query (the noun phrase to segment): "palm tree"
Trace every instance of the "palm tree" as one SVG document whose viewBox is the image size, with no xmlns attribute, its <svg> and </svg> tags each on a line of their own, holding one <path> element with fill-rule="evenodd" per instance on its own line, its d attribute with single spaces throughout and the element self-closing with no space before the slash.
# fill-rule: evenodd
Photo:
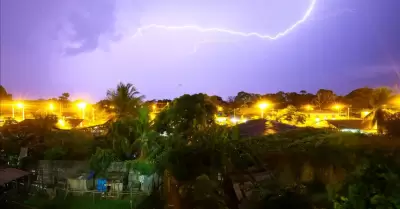
<svg viewBox="0 0 400 209">
<path fill-rule="evenodd" d="M 372 127 L 376 127 L 377 129 L 378 134 L 382 134 L 384 133 L 385 125 L 387 119 L 390 114 L 383 106 L 380 106 L 376 108 L 367 115 L 366 115 L 364 119 L 367 120 L 369 120 L 371 122 L 370 126 Z"/>
<path fill-rule="evenodd" d="M 155 140 L 158 135 L 158 133 L 153 130 L 151 126 L 152 125 L 149 116 L 149 111 L 146 107 L 142 107 L 144 108 L 139 109 L 139 116 L 136 121 L 136 132 L 137 136 L 135 140 L 134 144 L 140 148 L 140 159 L 144 159 L 146 158 L 150 155 L 154 148 L 158 147 L 157 142 L 156 144 Z"/>
<path fill-rule="evenodd" d="M 136 115 L 137 111 L 136 111 L 138 107 L 142 104 L 142 101 L 144 98 L 144 96 L 138 94 L 140 94 L 134 86 L 130 83 L 125 84 L 121 82 L 121 83 L 118 84 L 116 89 L 112 89 L 107 91 L 107 98 L 111 103 L 117 115 L 117 117 L 121 117 L 131 115 Z"/>
<path fill-rule="evenodd" d="M 125 159 L 132 159 L 132 155 L 134 151 L 135 146 L 134 148 L 135 135 L 134 130 L 136 122 L 135 123 L 135 118 L 131 116 L 124 116 L 126 117 L 122 117 L 118 118 L 110 124 L 109 129 L 107 134 L 107 138 L 111 141 L 112 145 L 112 150 L 114 150 L 120 158 Z"/>
<path fill-rule="evenodd" d="M 367 115 L 366 115 L 364 119 L 367 120 L 371 121 L 371 125 L 372 127 L 376 127 L 377 129 L 378 134 L 383 134 L 384 132 L 385 127 L 385 123 L 387 119 L 390 114 L 390 112 L 385 108 L 387 104 L 393 97 L 392 92 L 389 88 L 383 87 L 379 88 L 377 88 L 373 90 L 372 96 L 370 99 L 370 106 L 373 107 L 372 111 Z"/>
<path fill-rule="evenodd" d="M 133 154 L 135 150 L 140 150 L 139 159 L 145 159 L 152 154 L 153 149 L 156 149 L 158 145 L 155 140 L 158 135 L 158 133 L 154 131 L 151 126 L 152 125 L 149 117 L 149 110 L 145 107 L 141 107 L 138 111 L 138 117 L 127 116 L 119 119 L 114 122 L 110 127 L 108 136 L 112 142 L 112 148 L 121 154 L 126 158 L 131 159 Z"/>
</svg>

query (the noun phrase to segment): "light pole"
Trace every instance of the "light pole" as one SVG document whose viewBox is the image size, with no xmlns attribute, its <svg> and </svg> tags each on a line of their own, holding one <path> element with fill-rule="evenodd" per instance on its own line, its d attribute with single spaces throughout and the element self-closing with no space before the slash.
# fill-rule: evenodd
<svg viewBox="0 0 400 209">
<path fill-rule="evenodd" d="M 59 102 L 59 112 L 61 119 L 63 117 L 62 110 L 62 102 Z"/>
<path fill-rule="evenodd" d="M 154 104 L 152 106 L 152 111 L 155 112 L 156 112 L 157 106 L 158 105 Z"/>
<path fill-rule="evenodd" d="M 12 117 L 14 120 L 15 116 L 15 111 L 14 104 L 12 104 Z"/>
<path fill-rule="evenodd" d="M 22 109 L 22 120 L 26 120 L 25 119 L 24 104 L 22 103 L 17 103 L 17 107 L 20 109 Z"/>
<path fill-rule="evenodd" d="M 338 114 L 340 114 L 340 111 L 342 107 L 341 105 L 334 105 L 336 106 L 332 107 L 338 111 Z"/>
<path fill-rule="evenodd" d="M 81 108 L 82 114 L 82 119 L 85 119 L 85 109 L 87 104 L 84 102 L 79 102 L 81 103 L 77 103 L 79 104 L 77 105 L 80 110 Z"/>
<path fill-rule="evenodd" d="M 305 108 L 306 110 L 310 111 L 314 110 L 314 107 L 310 105 L 306 105 Z"/>
<path fill-rule="evenodd" d="M 269 106 L 269 104 L 265 102 L 261 103 L 257 106 L 260 108 L 261 112 L 261 118 L 264 118 L 264 114 L 265 108 L 266 110 Z"/>
<path fill-rule="evenodd" d="M 92 122 L 96 121 L 95 120 L 95 108 L 92 108 Z"/>
<path fill-rule="evenodd" d="M 349 105 L 347 109 L 347 118 L 350 119 L 350 111 L 351 105 Z"/>
<path fill-rule="evenodd" d="M 54 110 L 54 106 L 51 102 L 49 105 L 49 108 L 51 114 L 52 114 Z"/>
</svg>

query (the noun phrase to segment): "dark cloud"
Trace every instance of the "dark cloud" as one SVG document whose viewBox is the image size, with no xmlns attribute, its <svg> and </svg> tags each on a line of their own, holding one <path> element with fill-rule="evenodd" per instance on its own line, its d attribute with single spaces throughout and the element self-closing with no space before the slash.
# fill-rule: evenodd
<svg viewBox="0 0 400 209">
<path fill-rule="evenodd" d="M 384 86 L 393 87 L 399 84 L 400 84 L 400 79 L 395 71 L 384 71 L 380 72 L 376 72 L 367 76 L 361 76 L 354 79 L 351 83 L 353 88 L 358 88 L 363 86 L 376 87 Z"/>
<path fill-rule="evenodd" d="M 72 27 L 73 33 L 69 41 L 73 43 L 79 43 L 80 47 L 70 47 L 65 49 L 65 55 L 76 55 L 82 53 L 89 52 L 93 51 L 97 49 L 99 44 L 99 38 L 103 35 L 112 35 L 113 37 L 116 32 L 115 29 L 116 16 L 115 15 L 116 6 L 115 8 L 115 1 L 109 0 L 103 0 L 98 2 L 97 0 L 95 4 L 94 1 L 90 1 L 90 3 L 82 1 L 78 4 L 79 10 L 74 12 L 69 16 L 68 20 Z M 110 39 L 111 42 L 114 39 Z"/>
</svg>

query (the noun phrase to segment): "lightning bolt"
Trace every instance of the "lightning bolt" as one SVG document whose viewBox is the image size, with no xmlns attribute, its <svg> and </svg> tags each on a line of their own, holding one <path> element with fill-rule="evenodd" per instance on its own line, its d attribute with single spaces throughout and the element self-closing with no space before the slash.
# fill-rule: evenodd
<svg viewBox="0 0 400 209">
<path fill-rule="evenodd" d="M 165 25 L 153 24 L 147 25 L 137 29 L 136 33 L 132 36 L 135 37 L 142 36 L 145 31 L 153 29 L 174 30 L 191 30 L 203 33 L 224 33 L 236 36 L 247 37 L 253 37 L 266 40 L 275 40 L 280 38 L 288 34 L 308 19 L 315 7 L 317 0 L 311 0 L 310 5 L 301 19 L 297 21 L 285 30 L 276 34 L 272 36 L 259 33 L 255 32 L 244 32 L 238 31 L 222 28 L 206 28 L 196 25 L 171 26 Z"/>
</svg>

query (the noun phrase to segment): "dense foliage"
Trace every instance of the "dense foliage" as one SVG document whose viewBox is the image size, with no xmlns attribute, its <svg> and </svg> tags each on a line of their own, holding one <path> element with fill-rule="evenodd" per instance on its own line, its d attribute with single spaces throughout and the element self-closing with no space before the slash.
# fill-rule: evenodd
<svg viewBox="0 0 400 209">
<path fill-rule="evenodd" d="M 190 134 L 196 130 L 205 128 L 214 124 L 214 119 L 217 109 L 208 96 L 204 94 L 196 94 L 194 95 L 184 95 L 174 100 L 170 106 L 159 114 L 155 121 L 155 127 L 158 132 L 163 132 L 165 131 L 169 133 L 176 132 L 184 134 Z"/>
<path fill-rule="evenodd" d="M 386 159 L 383 161 L 379 161 L 376 159 L 372 159 L 359 166 L 356 171 L 355 171 L 348 176 L 341 186 L 341 189 L 337 192 L 334 204 L 335 209 L 347 209 L 370 208 L 378 209 L 382 208 L 389 209 L 396 209 L 400 208 L 400 190 L 399 165 L 389 163 L 392 159 Z"/>
<path fill-rule="evenodd" d="M 386 115 L 384 105 L 391 98 L 390 91 L 364 88 L 355 90 L 345 97 L 340 97 L 330 90 L 320 89 L 316 95 L 305 92 L 258 95 L 241 92 L 228 103 L 215 96 L 210 97 L 204 94 L 184 95 L 170 102 L 157 116 L 155 120 L 151 120 L 148 108 L 142 102 L 142 97 L 133 85 L 120 83 L 116 89 L 107 91 L 107 99 L 100 104 L 115 115 L 104 136 L 94 137 L 89 133 L 76 130 L 62 131 L 53 129 L 54 119 L 49 116 L 40 116 L 30 125 L 9 127 L 2 130 L 1 145 L 8 152 L 18 154 L 20 147 L 28 147 L 31 156 L 38 160 L 89 160 L 91 168 L 97 177 L 106 177 L 108 169 L 112 162 L 124 162 L 128 171 L 135 170 L 142 176 L 151 176 L 157 173 L 164 181 L 160 188 L 156 188 L 150 196 L 139 206 L 145 208 L 161 208 L 166 205 L 174 205 L 178 208 L 186 209 L 199 208 L 243 208 L 248 209 L 271 208 L 296 208 L 300 209 L 317 208 L 357 209 L 366 208 L 399 208 L 399 153 L 400 143 L 396 129 L 398 122 L 398 115 Z M 368 135 L 340 132 L 324 129 L 304 128 L 268 135 L 252 137 L 241 136 L 238 127 L 220 126 L 214 123 L 214 118 L 218 110 L 217 105 L 228 109 L 252 105 L 261 99 L 268 99 L 285 108 L 267 117 L 281 122 L 304 126 L 304 115 L 296 110 L 311 100 L 317 108 L 324 108 L 340 100 L 359 107 L 368 107 L 375 108 L 371 115 L 386 135 Z M 65 94 L 59 99 L 67 102 L 69 95 Z M 238 198 L 238 188 L 242 198 Z M 162 188 L 169 192 L 162 193 Z"/>
</svg>

